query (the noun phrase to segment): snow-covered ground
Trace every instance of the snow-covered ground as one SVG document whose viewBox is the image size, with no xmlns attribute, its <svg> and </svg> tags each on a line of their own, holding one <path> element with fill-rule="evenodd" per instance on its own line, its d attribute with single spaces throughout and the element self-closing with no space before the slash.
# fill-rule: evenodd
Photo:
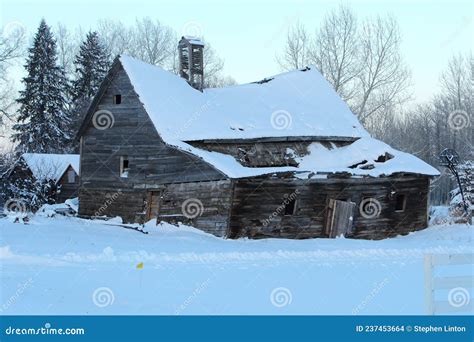
<svg viewBox="0 0 474 342">
<path fill-rule="evenodd" d="M 423 257 L 429 253 L 472 253 L 473 229 L 468 225 L 453 225 L 435 226 L 407 236 L 378 241 L 343 239 L 286 240 L 282 239 L 247 240 L 223 240 L 192 228 L 147 224 L 148 235 L 121 227 L 111 226 L 112 222 L 93 221 L 64 217 L 49 218 L 35 215 L 28 225 L 13 223 L 7 218 L 0 219 L 0 314 L 311 314 L 425 314 L 425 292 Z"/>
</svg>

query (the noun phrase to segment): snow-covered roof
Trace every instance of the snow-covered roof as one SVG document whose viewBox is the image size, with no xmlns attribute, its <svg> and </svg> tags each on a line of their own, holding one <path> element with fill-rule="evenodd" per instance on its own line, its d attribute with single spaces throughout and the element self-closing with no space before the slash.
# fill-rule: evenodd
<svg viewBox="0 0 474 342">
<path fill-rule="evenodd" d="M 183 36 L 183 38 L 187 39 L 191 44 L 195 45 L 199 45 L 203 46 L 205 45 L 202 40 L 198 37 L 192 36 Z"/>
<path fill-rule="evenodd" d="M 281 74 L 259 82 L 222 88 L 206 89 L 202 92 L 193 88 L 182 78 L 159 67 L 148 64 L 128 56 L 121 56 L 120 60 L 133 85 L 135 91 L 138 95 L 162 139 L 172 145 L 180 141 L 187 141 L 213 139 L 241 139 L 271 137 L 317 136 L 326 137 L 365 137 L 369 135 L 348 107 L 319 72 L 313 67 Z"/>
<path fill-rule="evenodd" d="M 226 154 L 199 149 L 187 144 L 181 144 L 180 148 L 198 156 L 231 178 L 240 178 L 286 172 L 293 172 L 301 178 L 318 177 L 334 173 L 346 173 L 356 176 L 365 176 L 374 177 L 387 176 L 397 173 L 411 173 L 432 176 L 439 176 L 439 171 L 415 156 L 404 152 L 399 151 L 376 139 L 368 137 L 361 138 L 347 146 L 338 147 L 333 144 L 330 149 L 326 145 L 316 142 L 311 143 L 308 148 L 308 155 L 301 157 L 294 157 L 299 166 L 269 167 L 246 167 L 241 164 L 233 157 Z M 378 158 L 384 157 L 388 160 L 383 161 Z"/>
<path fill-rule="evenodd" d="M 50 179 L 58 181 L 70 165 L 79 176 L 79 171 L 80 155 L 76 154 L 54 154 L 32 153 L 22 153 L 22 158 L 26 163 L 33 175 L 37 179 Z"/>
<path fill-rule="evenodd" d="M 339 172 L 346 172 L 355 176 L 386 176 L 400 172 L 422 174 L 433 176 L 440 174 L 436 169 L 414 156 L 394 149 L 386 144 L 371 137 L 345 103 L 315 67 L 283 73 L 254 83 L 228 87 L 206 89 L 202 92 L 193 88 L 182 78 L 160 68 L 127 56 L 121 56 L 120 61 L 157 131 L 166 143 L 198 156 L 231 178 L 237 178 L 284 172 L 294 172 L 302 177 Z M 230 155 L 203 150 L 190 145 L 191 141 L 206 140 L 268 138 L 287 138 L 292 137 L 330 138 L 334 141 L 344 138 L 356 140 L 347 146 L 330 148 L 323 144 L 313 141 L 309 146 L 309 154 L 303 157 L 295 157 L 298 167 L 245 167 Z M 388 156 L 386 161 L 378 161 L 380 156 Z"/>
</svg>

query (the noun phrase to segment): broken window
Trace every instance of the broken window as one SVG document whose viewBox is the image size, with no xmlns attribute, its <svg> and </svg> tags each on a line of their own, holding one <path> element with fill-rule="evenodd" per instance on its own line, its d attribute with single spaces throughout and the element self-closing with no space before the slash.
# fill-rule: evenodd
<svg viewBox="0 0 474 342">
<path fill-rule="evenodd" d="M 405 210 L 406 202 L 406 196 L 402 194 L 397 194 L 395 198 L 395 211 L 403 212 Z"/>
<path fill-rule="evenodd" d="M 122 99 L 120 94 L 117 94 L 113 96 L 113 103 L 117 105 L 122 103 L 121 102 Z"/>
<path fill-rule="evenodd" d="M 290 200 L 289 198 L 285 204 L 284 213 L 285 216 L 290 216 L 295 214 L 296 204 L 296 200 L 295 198 L 291 198 Z"/>
<path fill-rule="evenodd" d="M 125 178 L 128 177 L 129 169 L 129 162 L 128 157 L 124 156 L 120 158 L 120 176 Z"/>
</svg>

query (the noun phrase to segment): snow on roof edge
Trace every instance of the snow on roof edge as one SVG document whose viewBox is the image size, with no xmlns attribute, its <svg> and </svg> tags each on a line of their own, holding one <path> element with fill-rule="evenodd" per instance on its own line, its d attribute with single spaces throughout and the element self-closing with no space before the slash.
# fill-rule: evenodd
<svg viewBox="0 0 474 342">
<path fill-rule="evenodd" d="M 80 155 L 76 154 L 58 154 L 36 153 L 23 153 L 21 157 L 26 163 L 33 174 L 34 177 L 38 179 L 52 179 L 58 182 L 70 165 L 79 176 L 79 171 Z"/>
<path fill-rule="evenodd" d="M 299 163 L 298 167 L 291 166 L 275 167 L 246 167 L 239 163 L 233 156 L 217 152 L 200 149 L 183 142 L 175 141 L 172 146 L 197 156 L 230 178 L 242 178 L 272 174 L 292 172 L 296 174 L 306 174 L 310 173 L 315 175 L 341 173 L 348 173 L 355 177 L 359 176 L 376 177 L 389 176 L 396 173 L 407 173 L 431 176 L 439 176 L 439 171 L 414 155 L 393 149 L 388 145 L 376 139 L 370 138 L 362 138 L 347 146 L 330 149 L 319 143 L 311 143 L 309 149 L 311 154 L 294 159 Z M 374 169 L 349 168 L 353 165 L 363 161 L 367 160 L 369 164 L 374 164 Z M 392 154 L 393 158 L 383 162 L 374 162 L 377 158 L 386 153 Z"/>
</svg>

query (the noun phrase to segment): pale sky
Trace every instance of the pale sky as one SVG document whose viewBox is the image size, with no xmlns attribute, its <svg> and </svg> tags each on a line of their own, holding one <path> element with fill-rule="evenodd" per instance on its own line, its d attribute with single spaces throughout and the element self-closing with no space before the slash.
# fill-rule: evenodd
<svg viewBox="0 0 474 342">
<path fill-rule="evenodd" d="M 60 22 L 73 29 L 80 25 L 86 30 L 93 29 L 98 19 L 107 18 L 118 19 L 125 23 L 131 23 L 138 17 L 147 16 L 158 19 L 164 24 L 170 26 L 179 34 L 188 30 L 200 32 L 225 61 L 225 73 L 231 75 L 240 83 L 255 81 L 282 71 L 275 60 L 275 54 L 282 49 L 287 29 L 293 23 L 299 19 L 311 31 L 318 27 L 325 13 L 337 7 L 340 1 L 270 0 L 266 1 L 262 0 L 219 1 L 215 0 L 175 1 L 129 0 L 35 0 L 0 0 L 0 17 L 2 25 L 22 24 L 31 35 L 35 32 L 41 18 L 45 18 L 48 24 L 54 26 Z M 360 19 L 369 16 L 392 14 L 398 20 L 403 38 L 402 53 L 413 73 L 414 93 L 417 103 L 429 99 L 438 87 L 439 74 L 446 66 L 450 57 L 455 54 L 473 51 L 473 1 L 465 0 L 445 1 L 409 0 L 395 1 L 382 0 L 362 1 L 344 1 L 350 5 Z"/>
</svg>

